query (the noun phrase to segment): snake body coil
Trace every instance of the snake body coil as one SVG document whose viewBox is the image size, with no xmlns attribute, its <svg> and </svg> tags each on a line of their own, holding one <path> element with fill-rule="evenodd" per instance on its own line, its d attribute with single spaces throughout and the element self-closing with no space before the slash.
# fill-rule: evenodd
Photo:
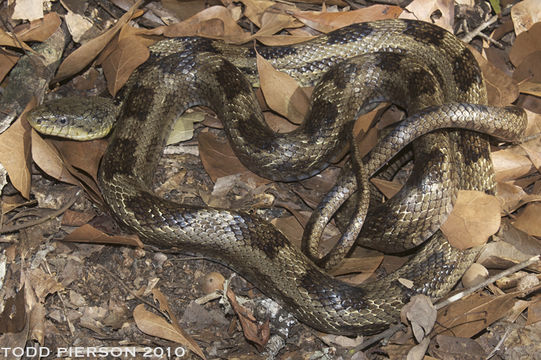
<svg viewBox="0 0 541 360">
<path fill-rule="evenodd" d="M 129 80 L 115 130 L 99 171 L 99 185 L 108 206 L 118 222 L 140 235 L 145 242 L 204 254 L 232 268 L 269 296 L 282 304 L 300 320 L 319 330 L 343 334 L 367 334 L 381 331 L 398 318 L 400 309 L 414 293 L 423 293 L 436 298 L 447 292 L 471 263 L 476 252 L 453 249 L 438 231 L 404 267 L 380 281 L 355 287 L 335 279 L 321 270 L 270 224 L 251 214 L 239 211 L 183 205 L 157 197 L 149 188 L 155 168 L 174 119 L 192 105 L 207 105 L 224 121 L 227 134 L 237 155 L 247 166 L 268 177 L 280 180 L 302 179 L 319 171 L 344 149 L 344 124 L 375 102 L 389 99 L 402 105 L 412 114 L 429 106 L 446 104 L 456 123 L 438 127 L 460 126 L 477 129 L 470 119 L 488 117 L 479 130 L 491 132 L 503 127 L 490 121 L 503 115 L 487 108 L 485 88 L 477 63 L 467 48 L 450 33 L 427 23 L 404 20 L 387 20 L 350 26 L 300 45 L 258 49 L 276 68 L 291 75 L 303 85 L 317 84 L 309 116 L 320 120 L 305 123 L 291 134 L 274 134 L 265 124 L 251 87 L 257 83 L 254 49 L 231 46 L 218 41 L 199 38 L 166 39 L 151 47 L 151 57 Z M 376 212 L 373 216 L 390 228 L 413 232 L 410 242 L 419 243 L 418 238 L 430 236 L 445 217 L 454 196 L 436 190 L 452 182 L 461 188 L 492 192 L 493 182 L 487 143 L 477 132 L 453 131 L 426 135 L 416 146 L 416 157 L 427 159 L 425 166 L 418 165 L 410 184 L 398 197 L 402 203 L 392 208 L 392 216 Z M 414 225 L 391 225 L 380 217 L 400 217 L 399 224 L 409 219 Z M 390 230 L 370 229 L 374 238 L 386 237 Z M 413 280 L 413 288 L 407 288 L 399 282 L 399 277 Z M 433 130 L 421 121 L 416 127 L 423 133 Z M 522 118 L 522 113 L 503 109 L 503 113 Z M 392 149 L 381 147 L 385 158 L 400 147 Z M 429 111 L 433 120 L 441 116 L 437 109 Z M 406 78 L 394 79 L 391 74 L 409 74 Z M 428 202 L 435 204 L 437 210 L 426 210 Z M 377 153 L 370 164 L 376 172 Z M 345 59 L 359 58 L 335 67 Z M 349 101 L 339 101 L 346 93 Z"/>
</svg>

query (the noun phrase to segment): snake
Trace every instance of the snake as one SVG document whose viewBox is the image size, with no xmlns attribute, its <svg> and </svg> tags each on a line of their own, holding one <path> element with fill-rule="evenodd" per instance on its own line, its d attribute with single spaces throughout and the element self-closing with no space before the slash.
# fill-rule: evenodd
<svg viewBox="0 0 541 360">
<path fill-rule="evenodd" d="M 445 192 L 447 187 L 493 192 L 494 180 L 486 133 L 507 141 L 519 139 L 525 127 L 525 114 L 520 108 L 488 106 L 485 86 L 481 71 L 470 50 L 451 33 L 430 23 L 412 20 L 392 19 L 350 25 L 300 44 L 272 47 L 258 46 L 256 51 L 277 69 L 290 75 L 302 86 L 315 86 L 307 119 L 293 132 L 277 135 L 266 124 L 252 88 L 259 86 L 255 48 L 228 44 L 220 40 L 194 37 L 164 39 L 150 46 L 150 58 L 131 75 L 119 96 L 123 100 L 119 107 L 102 100 L 62 99 L 43 105 L 28 113 L 29 124 L 44 134 L 84 140 L 97 133 L 103 136 L 116 123 L 99 168 L 98 185 L 110 213 L 126 230 L 138 234 L 146 244 L 201 254 L 234 270 L 267 295 L 277 301 L 302 322 L 317 330 L 344 335 L 375 334 L 399 319 L 400 309 L 414 294 L 424 294 L 438 300 L 451 289 L 474 260 L 479 249 L 460 250 L 452 247 L 441 233 L 433 228 L 444 220 L 457 191 Z M 310 254 L 304 254 L 271 224 L 253 212 L 182 204 L 155 195 L 151 188 L 153 175 L 174 121 L 188 108 L 198 105 L 209 107 L 223 121 L 225 132 L 238 158 L 250 169 L 270 179 L 281 181 L 297 181 L 317 174 L 338 158 L 347 149 L 352 120 L 381 101 L 392 101 L 406 109 L 410 117 L 385 138 L 385 142 L 359 163 L 372 177 L 401 149 L 413 140 L 415 156 L 415 168 L 403 193 L 398 194 L 401 203 L 392 215 L 377 213 L 366 218 L 391 218 L 402 214 L 400 226 L 381 219 L 381 225 L 391 229 L 400 227 L 428 239 L 403 267 L 379 280 L 355 286 L 335 278 L 318 266 Z M 337 206 L 358 186 L 355 181 L 344 175 L 333 193 L 340 198 L 329 202 Z M 315 211 L 327 222 L 324 204 Z M 91 125 L 80 125 L 81 118 L 95 120 Z M 350 227 L 358 229 L 360 224 L 354 221 Z M 409 286 L 402 279 L 412 280 Z"/>
</svg>

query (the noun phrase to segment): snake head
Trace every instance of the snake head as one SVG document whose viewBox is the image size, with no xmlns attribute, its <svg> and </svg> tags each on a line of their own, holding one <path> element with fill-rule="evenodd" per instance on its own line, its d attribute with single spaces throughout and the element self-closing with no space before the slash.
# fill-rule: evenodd
<svg viewBox="0 0 541 360">
<path fill-rule="evenodd" d="M 117 107 L 112 100 L 103 98 L 95 97 L 88 98 L 82 97 L 66 97 L 45 103 L 29 111 L 26 116 L 27 120 L 32 127 L 39 132 L 45 135 L 56 136 L 69 139 L 83 141 L 96 139 L 105 137 L 111 130 L 116 119 L 117 111 Z"/>
</svg>

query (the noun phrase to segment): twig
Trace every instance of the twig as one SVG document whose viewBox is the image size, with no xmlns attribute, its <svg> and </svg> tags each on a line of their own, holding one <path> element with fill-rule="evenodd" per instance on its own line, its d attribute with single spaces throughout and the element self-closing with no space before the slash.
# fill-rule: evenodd
<svg viewBox="0 0 541 360">
<path fill-rule="evenodd" d="M 459 293 L 454 295 L 443 301 L 437 303 L 433 306 L 438 310 L 486 286 L 496 281 L 505 276 L 507 276 L 520 270 L 540 260 L 541 255 L 537 255 L 508 269 L 501 272 L 489 278 L 482 283 L 467 289 Z M 406 328 L 406 326 L 402 324 L 398 324 L 393 326 L 381 333 L 373 336 L 351 350 L 352 353 L 360 351 L 377 342 L 383 339 L 388 338 L 397 332 Z"/>
<path fill-rule="evenodd" d="M 3 226 L 0 230 L 0 234 L 8 233 L 13 232 L 39 224 L 54 218 L 62 214 L 74 204 L 78 199 L 82 192 L 81 190 L 77 190 L 71 197 L 66 204 L 59 209 L 41 218 L 34 220 L 18 224 L 7 226 Z"/>
<path fill-rule="evenodd" d="M 480 35 L 482 31 L 492 24 L 498 20 L 498 17 L 499 16 L 495 15 L 488 20 L 480 25 L 475 29 L 471 31 L 468 32 L 467 28 L 464 30 L 467 31 L 466 35 L 460 39 L 466 43 L 470 43 L 476 36 Z M 500 46 L 502 45 L 498 43 Z"/>
<path fill-rule="evenodd" d="M 488 360 L 495 355 L 497 351 L 499 351 L 501 346 L 509 334 L 511 329 L 509 328 L 507 328 L 504 334 L 498 343 L 488 356 L 484 359 Z"/>
<path fill-rule="evenodd" d="M 399 323 L 382 332 L 371 337 L 354 348 L 349 351 L 353 353 L 363 350 L 373 344 L 383 339 L 391 337 L 393 334 L 401 330 L 405 330 L 406 326 L 400 323 Z"/>
<path fill-rule="evenodd" d="M 473 293 L 489 284 L 493 283 L 498 280 L 502 278 L 518 271 L 540 260 L 541 254 L 533 257 L 495 275 L 490 277 L 483 282 L 477 285 L 464 290 L 444 300 L 434 304 L 435 308 L 438 310 L 452 303 L 457 301 L 462 298 Z"/>
</svg>

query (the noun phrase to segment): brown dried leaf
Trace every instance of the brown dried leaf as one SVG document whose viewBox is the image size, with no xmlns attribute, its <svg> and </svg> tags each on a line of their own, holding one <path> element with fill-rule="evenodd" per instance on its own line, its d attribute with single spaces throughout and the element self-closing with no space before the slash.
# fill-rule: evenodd
<svg viewBox="0 0 541 360">
<path fill-rule="evenodd" d="M 530 173 L 534 169 L 531 162 L 522 149 L 515 147 L 497 151 L 491 153 L 491 157 L 494 165 L 495 175 L 495 180 L 499 182 L 504 181 L 517 179 Z"/>
<path fill-rule="evenodd" d="M 537 236 L 541 236 L 541 202 L 535 202 L 527 205 L 519 214 L 516 219 L 512 224 L 517 228 L 525 232 L 530 235 Z"/>
<path fill-rule="evenodd" d="M 169 340 L 180 344 L 186 347 L 203 359 L 206 359 L 201 349 L 187 333 L 179 327 L 169 323 L 163 318 L 153 313 L 146 310 L 143 304 L 140 304 L 134 309 L 133 314 L 134 319 L 137 326 L 141 331 L 149 335 Z"/>
<path fill-rule="evenodd" d="M 517 68 L 520 64 L 527 56 L 536 51 L 541 50 L 541 23 L 535 23 L 529 30 L 522 33 L 518 35 L 510 51 L 509 56 L 511 61 Z"/>
<path fill-rule="evenodd" d="M 461 359 L 466 357 L 469 359 L 484 359 L 488 356 L 481 346 L 475 340 L 466 338 L 459 335 L 460 337 L 441 335 L 437 335 L 435 339 L 435 343 L 432 343 L 429 352 L 438 358 L 436 359 Z M 427 360 L 426 358 L 422 360 Z"/>
<path fill-rule="evenodd" d="M 528 315 L 526 325 L 530 325 L 535 323 L 541 320 L 541 299 L 538 297 L 536 301 L 532 304 L 529 305 L 528 310 Z"/>
<path fill-rule="evenodd" d="M 541 139 L 537 137 L 537 139 L 522 143 L 520 146 L 524 149 L 534 166 L 539 170 L 541 170 Z"/>
<path fill-rule="evenodd" d="M 376 178 L 369 179 L 383 195 L 389 199 L 393 197 L 396 193 L 398 193 L 403 186 L 403 184 L 401 184 L 395 181 L 390 181 L 382 179 Z"/>
<path fill-rule="evenodd" d="M 220 39 L 233 43 L 243 43 L 251 39 L 252 35 L 244 30 L 237 24 L 230 11 L 226 8 L 222 6 L 212 6 L 179 23 L 157 29 L 162 29 L 164 35 L 168 37 L 189 36 L 199 36 Z"/>
<path fill-rule="evenodd" d="M 511 16 L 515 28 L 515 32 L 517 36 L 531 28 L 535 23 L 539 23 L 541 20 L 541 3 L 537 0 L 524 0 L 515 4 L 511 9 Z"/>
<path fill-rule="evenodd" d="M 30 159 L 31 151 L 30 147 L 31 139 L 31 127 L 23 117 L 28 110 L 34 106 L 35 100 L 28 104 L 22 115 L 4 132 L 0 136 L 0 163 L 4 166 L 8 173 L 12 184 L 21 194 L 24 198 L 28 199 L 30 195 L 31 176 L 30 171 Z"/>
<path fill-rule="evenodd" d="M 257 53 L 257 64 L 262 92 L 263 92 L 266 102 L 270 108 L 288 119 L 295 124 L 299 124 L 304 120 L 304 116 L 309 108 L 310 99 L 296 81 L 288 75 L 284 73 L 274 69 L 270 63 Z"/>
<path fill-rule="evenodd" d="M 270 337 L 269 319 L 261 325 L 257 325 L 257 321 L 249 309 L 246 308 L 239 304 L 234 293 L 231 289 L 227 289 L 227 296 L 235 312 L 238 316 L 240 322 L 246 339 L 254 343 L 257 348 L 261 351 L 263 350 Z"/>
<path fill-rule="evenodd" d="M 87 212 L 83 212 L 75 211 L 69 209 L 63 214 L 61 224 L 74 227 L 78 227 L 82 226 L 87 223 L 95 217 L 95 213 L 91 211 Z"/>
<path fill-rule="evenodd" d="M 38 268 L 26 273 L 26 274 L 30 281 L 30 283 L 40 303 L 44 303 L 46 297 L 50 294 L 58 292 L 64 290 L 64 286 L 59 282 L 57 281 L 55 277 L 44 272 Z"/>
<path fill-rule="evenodd" d="M 397 6 L 383 5 L 373 5 L 368 7 L 351 11 L 343 12 L 327 12 L 305 11 L 296 11 L 291 14 L 296 17 L 303 23 L 312 28 L 325 33 L 356 23 L 385 19 L 397 18 L 403 11 L 403 9 Z"/>
<path fill-rule="evenodd" d="M 505 106 L 510 104 L 516 100 L 519 95 L 519 90 L 515 81 L 501 70 L 487 60 L 476 50 L 472 47 L 468 47 L 479 64 L 481 68 L 487 87 L 488 99 L 488 103 L 495 106 Z"/>
<path fill-rule="evenodd" d="M 453 246 L 463 250 L 468 248 L 486 243 L 489 237 L 497 232 L 500 225 L 500 214 L 501 212 L 499 200 L 494 196 L 486 194 L 480 191 L 471 191 L 459 190 L 457 198 L 453 210 L 446 221 L 441 227 L 442 231 Z"/>
<path fill-rule="evenodd" d="M 266 9 L 276 4 L 274 1 L 264 0 L 257 0 L 259 1 L 251 0 L 241 0 L 239 1 L 245 5 L 244 17 L 245 16 L 252 22 L 260 28 L 262 27 L 261 17 L 265 12 Z"/>
<path fill-rule="evenodd" d="M 303 232 L 303 228 L 302 226 L 295 216 L 290 216 L 288 217 L 282 217 L 274 219 L 270 222 L 281 232 L 282 232 L 291 243 L 299 248 L 300 248 L 301 244 L 302 236 Z"/>
<path fill-rule="evenodd" d="M 141 12 L 136 12 L 142 0 L 138 0 L 117 22 L 114 26 L 99 36 L 89 41 L 70 54 L 62 63 L 59 67 L 56 77 L 52 82 L 56 82 L 67 78 L 79 72 L 87 66 L 91 61 L 95 59 L 126 23 L 133 18 L 139 15 Z"/>
<path fill-rule="evenodd" d="M 449 31 L 453 31 L 454 17 L 454 1 L 444 0 L 414 0 L 407 6 L 405 11 L 398 18 L 420 20 L 428 22 L 433 22 L 437 25 Z M 435 19 L 431 16 L 437 11 L 442 15 Z"/>
<path fill-rule="evenodd" d="M 17 62 L 20 56 L 8 54 L 7 52 L 2 53 L 4 54 L 0 54 L 0 83 L 10 71 Z"/>
<path fill-rule="evenodd" d="M 104 74 L 107 80 L 107 87 L 111 95 L 115 96 L 118 91 L 125 83 L 134 70 L 148 59 L 150 53 L 147 47 L 143 42 L 139 41 L 140 37 L 131 36 L 122 38 L 115 44 L 115 48 L 104 60 L 102 64 Z"/>
<path fill-rule="evenodd" d="M 32 130 L 32 157 L 34 162 L 47 174 L 60 181 L 76 185 L 79 185 L 79 181 L 67 170 L 63 163 L 61 154 L 58 151 L 51 143 L 46 141 L 34 130 Z"/>
<path fill-rule="evenodd" d="M 138 236 L 134 235 L 111 236 L 95 228 L 92 225 L 86 224 L 76 229 L 65 237 L 64 237 L 63 241 L 78 242 L 89 243 L 112 244 L 117 245 L 136 246 L 142 248 L 144 246 Z"/>
<path fill-rule="evenodd" d="M 28 51 L 33 51 L 27 44 L 21 41 L 18 41 L 16 38 L 9 34 L 4 31 L 4 30 L 0 29 L 0 46 L 7 46 L 16 48 L 20 48 L 24 49 Z"/>
<path fill-rule="evenodd" d="M 14 29 L 14 32 L 20 41 L 38 41 L 42 42 L 48 39 L 56 30 L 61 24 L 61 20 L 58 14 L 54 12 L 50 12 L 45 15 L 42 19 L 32 21 L 29 23 L 18 26 Z"/>
<path fill-rule="evenodd" d="M 505 316 L 510 309 L 512 309 L 518 295 L 517 293 L 513 293 L 496 296 L 479 292 L 473 294 L 438 311 L 438 316 L 433 333 L 437 334 L 452 335 L 458 335 L 465 338 L 471 337 L 485 329 L 494 322 Z"/>
<path fill-rule="evenodd" d="M 201 160 L 205 169 L 213 181 L 216 182 L 217 178 L 230 175 L 241 174 L 241 178 L 248 179 L 258 185 L 262 185 L 270 183 L 271 181 L 258 176 L 246 168 L 237 158 L 228 142 L 221 141 L 217 136 L 207 132 L 203 132 L 198 135 L 199 148 Z"/>
</svg>

